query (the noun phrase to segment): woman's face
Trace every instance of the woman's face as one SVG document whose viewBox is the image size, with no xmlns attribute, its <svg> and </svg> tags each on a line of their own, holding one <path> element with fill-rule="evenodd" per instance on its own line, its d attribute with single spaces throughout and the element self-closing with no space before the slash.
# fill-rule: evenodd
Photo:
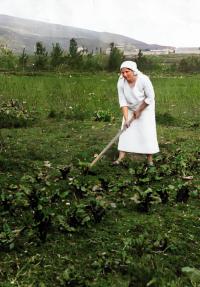
<svg viewBox="0 0 200 287">
<path fill-rule="evenodd" d="M 129 82 L 130 82 L 130 83 L 134 81 L 135 77 L 135 76 L 132 70 L 131 70 L 127 68 L 122 68 L 121 71 L 122 76 Z"/>
</svg>

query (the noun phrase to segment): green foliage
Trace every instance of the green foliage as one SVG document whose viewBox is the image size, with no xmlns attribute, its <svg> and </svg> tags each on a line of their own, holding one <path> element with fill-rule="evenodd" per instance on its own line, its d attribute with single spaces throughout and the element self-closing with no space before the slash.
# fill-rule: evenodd
<svg viewBox="0 0 200 287">
<path fill-rule="evenodd" d="M 160 71 L 162 70 L 160 60 L 158 58 L 151 56 L 144 56 L 141 50 L 139 50 L 139 52 L 135 60 L 137 64 L 139 70 L 146 72 L 147 71 Z"/>
<path fill-rule="evenodd" d="M 12 250 L 15 246 L 15 242 L 21 230 L 12 230 L 10 226 L 6 223 L 4 223 L 0 232 L 0 249 L 5 249 Z"/>
<path fill-rule="evenodd" d="M 108 63 L 108 70 L 111 71 L 118 71 L 121 63 L 122 62 L 124 58 L 123 54 L 118 48 L 114 46 L 114 43 L 111 43 L 110 46 L 110 53 Z"/>
<path fill-rule="evenodd" d="M 81 105 L 77 104 L 72 107 L 71 106 L 67 109 L 66 107 L 64 110 L 58 111 L 58 112 L 53 109 L 51 109 L 48 115 L 48 118 L 64 119 L 73 120 L 84 120 L 89 118 L 89 116 L 88 114 Z"/>
<path fill-rule="evenodd" d="M 86 54 L 88 55 L 84 55 L 82 56 L 82 60 L 83 60 L 81 69 L 83 69 L 85 71 L 101 71 L 106 69 L 108 60 L 107 56 L 102 54 L 97 54 L 95 55 L 91 53 Z"/>
<path fill-rule="evenodd" d="M 200 56 L 189 56 L 189 57 L 181 59 L 181 60 L 178 66 L 179 71 L 184 72 L 200 72 Z"/>
<path fill-rule="evenodd" d="M 78 203 L 76 203 L 71 206 L 68 212 L 68 219 L 67 219 L 69 226 L 73 228 L 77 228 L 79 226 L 88 226 L 93 222 L 97 223 L 100 222 L 105 214 L 105 205 L 95 199 L 92 200 L 86 204 L 82 203 L 76 204 Z"/>
<path fill-rule="evenodd" d="M 82 275 L 81 277 L 80 271 L 76 270 L 76 268 L 72 265 L 65 269 L 64 271 L 58 279 L 60 284 L 58 285 L 63 286 L 73 286 L 82 287 L 86 287 L 85 281 L 83 277 Z"/>
<path fill-rule="evenodd" d="M 12 70 L 16 68 L 17 60 L 17 58 L 10 49 L 3 45 L 0 45 L 0 69 Z"/>
<path fill-rule="evenodd" d="M 114 117 L 110 111 L 98 110 L 99 111 L 95 111 L 93 117 L 95 121 L 111 122 L 114 121 Z"/>
<path fill-rule="evenodd" d="M 69 55 L 73 58 L 76 58 L 78 54 L 78 45 L 75 39 L 73 37 L 70 41 L 69 51 Z"/>
<path fill-rule="evenodd" d="M 146 59 L 143 55 L 142 51 L 140 50 L 139 50 L 136 60 L 136 61 L 138 68 L 139 69 L 143 70 L 145 62 L 146 62 Z"/>
<path fill-rule="evenodd" d="M 80 52 L 78 52 L 78 45 L 75 39 L 73 37 L 70 41 L 69 52 L 69 56 L 67 58 L 68 63 L 71 68 L 76 68 L 81 69 L 82 65 L 82 56 Z"/>
<path fill-rule="evenodd" d="M 52 50 L 50 56 L 50 60 L 51 58 L 50 62 L 52 66 L 52 67 L 56 67 L 63 63 L 63 52 L 64 52 L 62 48 L 61 48 L 59 43 L 55 43 L 57 44 L 52 44 L 53 48 L 52 46 Z"/>
<path fill-rule="evenodd" d="M 9 48 L 2 44 L 0 46 L 0 69 L 17 72 L 24 71 L 31 73 L 40 71 L 50 69 L 60 72 L 65 72 L 70 70 L 79 71 L 91 71 L 95 72 L 100 71 L 118 71 L 121 63 L 124 59 L 123 53 L 112 43 L 110 45 L 110 55 L 106 55 L 101 49 L 96 49 L 95 53 L 89 53 L 87 48 L 83 48 L 80 52 L 75 37 L 70 40 L 69 52 L 63 50 L 58 42 L 52 44 L 52 49 L 49 56 L 42 42 L 37 42 L 34 55 L 27 55 L 24 48 L 21 55 L 15 55 Z M 144 72 L 150 72 L 154 74 L 160 73 L 164 75 L 179 73 L 198 73 L 200 70 L 200 63 L 199 56 L 192 55 L 187 57 L 187 56 L 178 54 L 160 55 L 144 55 L 140 49 L 137 56 L 130 59 L 137 62 L 139 69 Z"/>
<path fill-rule="evenodd" d="M 5 144 L 4 145 L 4 140 L 0 129 L 0 150 L 1 152 L 4 148 Z"/>
<path fill-rule="evenodd" d="M 19 57 L 19 64 L 23 69 L 24 70 L 26 68 L 28 60 L 28 56 L 25 52 L 25 48 L 24 48 L 22 53 Z"/>
<path fill-rule="evenodd" d="M 35 119 L 33 116 L 33 114 L 28 111 L 26 106 L 26 102 L 22 102 L 22 103 L 17 100 L 11 99 L 10 101 L 6 102 L 2 102 L 0 105 L 0 128 L 13 128 L 26 127 L 31 125 Z"/>
<path fill-rule="evenodd" d="M 193 287 L 198 287 L 200 283 L 200 270 L 196 268 L 188 267 L 184 267 L 183 266 L 182 271 L 186 276 L 188 276 L 191 282 Z"/>
<path fill-rule="evenodd" d="M 158 194 L 150 188 L 148 188 L 144 191 L 142 190 L 138 190 L 138 192 L 131 198 L 137 205 L 138 210 L 142 212 L 148 212 L 150 208 L 151 205 L 156 203 L 156 204 L 161 202 L 161 200 Z"/>
<path fill-rule="evenodd" d="M 168 112 L 163 113 L 165 114 L 157 113 L 156 115 L 156 119 L 157 123 L 162 125 L 169 126 L 176 126 L 181 123 L 177 121 L 177 119 Z"/>
<path fill-rule="evenodd" d="M 37 70 L 41 70 L 45 69 L 47 64 L 48 58 L 48 53 L 42 42 L 37 42 L 36 45 L 35 57 L 34 62 L 34 68 Z"/>
<path fill-rule="evenodd" d="M 199 78 L 197 74 L 190 77 L 153 77 L 157 98 L 157 107 L 159 118 L 157 127 L 161 152 L 154 157 L 155 167 L 148 168 L 145 163 L 146 158 L 128 155 L 124 164 L 112 167 L 111 163 L 118 154 L 116 146 L 112 147 L 91 171 L 87 169 L 88 165 L 120 128 L 121 120 L 116 94 L 117 74 L 74 73 L 51 75 L 23 76 L 2 74 L 0 78 L 0 86 L 1 102 L 8 103 L 7 97 L 19 98 L 19 104 L 26 100 L 30 111 L 37 111 L 39 120 L 37 124 L 25 129 L 2 129 L 1 132 L 5 146 L 0 155 L 0 242 L 1 286 L 74 286 L 101 287 L 114 286 L 118 287 L 137 286 L 175 287 L 198 286 L 199 248 L 199 202 L 200 198 L 199 177 L 200 172 L 198 120 L 199 116 L 198 101 Z M 102 120 L 93 121 L 94 111 L 104 111 L 99 115 L 102 119 L 108 115 L 107 111 L 111 111 L 110 116 L 115 116 L 115 121 L 109 122 Z M 78 117 L 79 113 L 83 115 L 84 122 Z M 182 269 L 190 265 L 190 269 Z"/>
</svg>

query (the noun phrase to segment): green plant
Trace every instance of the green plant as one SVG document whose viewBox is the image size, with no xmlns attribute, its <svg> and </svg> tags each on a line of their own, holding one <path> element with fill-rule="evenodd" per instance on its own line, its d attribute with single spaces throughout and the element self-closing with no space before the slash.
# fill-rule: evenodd
<svg viewBox="0 0 200 287">
<path fill-rule="evenodd" d="M 59 73 L 42 73 L 22 75 L 13 75 L 5 73 L 0 75 L 0 94 L 1 102 L 8 102 L 10 97 L 19 99 L 20 104 L 26 100 L 30 113 L 37 111 L 37 123 L 26 128 L 6 128 L 1 130 L 4 142 L 4 147 L 0 154 L 0 229 L 1 246 L 0 258 L 1 266 L 0 274 L 2 286 L 76 286 L 101 287 L 106 286 L 126 287 L 130 284 L 134 286 L 179 287 L 192 286 L 190 278 L 182 271 L 182 267 L 189 266 L 198 270 L 200 254 L 199 247 L 199 173 L 200 169 L 199 152 L 199 133 L 194 127 L 198 123 L 199 111 L 198 105 L 199 75 L 186 76 L 153 74 L 156 92 L 158 113 L 163 114 L 168 113 L 176 119 L 172 126 L 158 122 L 157 126 L 161 153 L 154 155 L 154 168 L 146 168 L 146 158 L 127 155 L 126 163 L 114 168 L 111 163 L 118 153 L 116 144 L 111 148 L 101 161 L 88 172 L 84 172 L 87 165 L 122 124 L 116 94 L 117 73 L 67 73 L 63 71 Z M 111 111 L 115 118 L 114 122 L 95 121 L 91 118 L 96 109 L 104 111 Z M 183 189 L 188 188 L 189 196 L 187 204 L 176 203 L 176 197 L 179 190 L 183 196 Z M 130 199 L 140 192 L 136 200 L 148 203 L 148 212 L 138 212 L 138 207 L 145 207 Z M 85 113 L 84 121 L 77 121 L 79 111 Z M 78 222 L 75 228 L 69 225 L 71 216 Z M 52 118 L 47 118 L 49 111 L 53 111 Z M 162 200 L 163 204 L 156 204 Z"/>
<path fill-rule="evenodd" d="M 10 70 L 14 70 L 16 68 L 17 62 L 17 58 L 14 54 L 11 49 L 8 48 L 8 47 L 1 44 L 0 45 L 0 67 L 1 69 Z"/>
<path fill-rule="evenodd" d="M 183 273 L 184 274 L 188 277 L 189 277 L 190 280 L 193 287 L 198 287 L 200 283 L 200 270 L 196 268 L 188 267 L 182 267 L 182 269 L 181 269 Z"/>
<path fill-rule="evenodd" d="M 47 59 L 48 52 L 47 52 L 45 47 L 42 42 L 36 42 L 36 48 L 34 60 L 34 68 L 37 70 L 41 70 L 45 69 L 47 64 L 48 58 Z"/>
<path fill-rule="evenodd" d="M 24 48 L 22 53 L 19 57 L 19 64 L 22 68 L 24 72 L 25 67 L 26 68 L 28 60 L 28 56 L 25 51 L 25 48 Z"/>
<path fill-rule="evenodd" d="M 96 121 L 111 122 L 115 119 L 114 118 L 111 113 L 112 112 L 101 110 L 97 110 L 99 111 L 95 111 L 93 117 L 94 120 Z"/>
<path fill-rule="evenodd" d="M 124 58 L 123 53 L 124 52 L 122 52 L 116 47 L 115 47 L 114 43 L 111 43 L 110 46 L 110 53 L 108 63 L 108 70 L 111 71 L 115 71 L 119 70 L 120 65 L 122 62 Z"/>
<path fill-rule="evenodd" d="M 6 102 L 2 102 L 0 105 L 0 128 L 9 128 L 16 127 L 14 128 L 30 126 L 34 121 L 35 119 L 33 115 L 33 113 L 29 112 L 26 106 L 26 102 L 21 102 L 17 100 L 12 99 Z"/>
<path fill-rule="evenodd" d="M 54 67 L 55 67 L 61 64 L 62 62 L 63 64 L 63 52 L 64 52 L 62 48 L 61 48 L 59 43 L 55 43 L 57 44 L 52 44 L 52 50 L 50 56 L 51 59 L 50 62 L 53 68 Z"/>
<path fill-rule="evenodd" d="M 161 202 L 161 200 L 158 194 L 150 188 L 148 188 L 144 191 L 140 190 L 141 191 L 137 191 L 133 197 L 131 197 L 131 201 L 132 200 L 136 203 L 137 207 L 138 210 L 142 212 L 147 212 L 150 210 L 150 206 L 153 204 L 157 204 Z"/>
<path fill-rule="evenodd" d="M 20 234 L 22 232 L 23 228 L 17 229 L 13 229 L 8 225 L 10 224 L 4 223 L 2 227 L 2 229 L 0 233 L 0 249 L 6 249 L 10 250 L 14 249 L 16 240 Z"/>
<path fill-rule="evenodd" d="M 82 56 L 80 52 L 78 50 L 78 46 L 77 42 L 73 37 L 71 40 L 70 38 L 69 54 L 67 58 L 68 63 L 71 68 L 77 68 L 81 66 L 82 60 Z"/>
</svg>

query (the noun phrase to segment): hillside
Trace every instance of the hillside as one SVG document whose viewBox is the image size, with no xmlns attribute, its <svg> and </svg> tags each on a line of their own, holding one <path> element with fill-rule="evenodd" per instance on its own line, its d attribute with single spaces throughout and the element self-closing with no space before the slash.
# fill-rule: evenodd
<svg viewBox="0 0 200 287">
<path fill-rule="evenodd" d="M 25 46 L 27 52 L 32 53 L 34 50 L 34 46 L 37 41 L 42 41 L 48 50 L 51 49 L 53 43 L 59 42 L 64 49 L 68 49 L 70 40 L 72 38 L 76 38 L 78 45 L 82 46 L 87 47 L 89 51 L 94 51 L 97 49 L 104 49 L 108 48 L 110 43 L 113 42 L 117 45 L 124 46 L 132 46 L 133 48 L 146 49 L 160 49 L 166 47 L 154 44 L 149 44 L 121 35 L 104 32 L 98 32 L 74 27 L 48 23 L 39 21 L 25 19 L 4 15 L 0 15 L 0 44 L 6 45 L 10 48 L 16 53 L 20 53 Z"/>
</svg>

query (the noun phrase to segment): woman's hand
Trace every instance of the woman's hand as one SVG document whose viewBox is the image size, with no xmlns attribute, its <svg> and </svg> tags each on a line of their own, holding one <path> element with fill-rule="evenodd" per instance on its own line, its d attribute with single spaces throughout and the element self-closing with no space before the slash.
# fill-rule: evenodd
<svg viewBox="0 0 200 287">
<path fill-rule="evenodd" d="M 133 112 L 133 115 L 135 119 L 138 119 L 141 115 L 142 112 L 148 105 L 144 100 L 140 106 L 139 106 L 137 110 Z"/>
<path fill-rule="evenodd" d="M 138 110 L 137 110 L 133 112 L 134 119 L 138 119 L 141 115 L 142 111 Z"/>
<path fill-rule="evenodd" d="M 129 120 L 125 120 L 124 125 L 124 127 L 128 128 L 130 125 L 130 121 Z"/>
</svg>

